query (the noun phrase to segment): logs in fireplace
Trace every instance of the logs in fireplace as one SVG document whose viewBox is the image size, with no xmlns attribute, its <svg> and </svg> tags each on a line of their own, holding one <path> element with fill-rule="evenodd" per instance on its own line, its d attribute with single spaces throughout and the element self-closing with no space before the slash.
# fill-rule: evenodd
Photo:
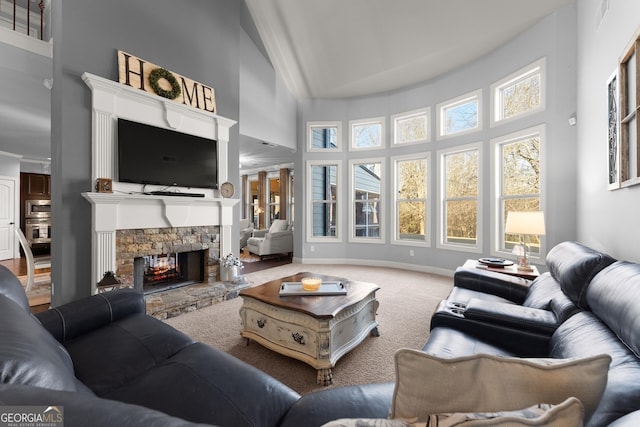
<svg viewBox="0 0 640 427">
<path fill-rule="evenodd" d="M 134 288 L 146 294 L 158 292 L 192 284 L 203 282 L 205 275 L 205 250 L 203 250 L 185 252 L 143 256 L 134 258 Z"/>
</svg>

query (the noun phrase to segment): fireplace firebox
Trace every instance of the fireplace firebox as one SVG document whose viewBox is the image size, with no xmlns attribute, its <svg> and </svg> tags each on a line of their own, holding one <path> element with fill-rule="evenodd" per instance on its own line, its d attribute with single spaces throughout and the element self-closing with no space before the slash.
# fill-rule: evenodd
<svg viewBox="0 0 640 427">
<path fill-rule="evenodd" d="M 146 294 L 153 293 L 188 285 L 203 282 L 205 275 L 205 250 L 193 251 L 155 255 L 148 255 L 134 258 L 134 288 Z"/>
</svg>

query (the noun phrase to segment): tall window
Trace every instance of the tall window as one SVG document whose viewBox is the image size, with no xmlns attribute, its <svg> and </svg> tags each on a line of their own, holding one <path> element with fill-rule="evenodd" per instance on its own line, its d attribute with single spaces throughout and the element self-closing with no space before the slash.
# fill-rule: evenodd
<svg viewBox="0 0 640 427">
<path fill-rule="evenodd" d="M 429 158 L 427 154 L 421 157 L 402 157 L 394 158 L 396 196 L 395 201 L 395 242 L 405 242 L 429 244 L 430 240 L 428 232 L 428 178 Z"/>
<path fill-rule="evenodd" d="M 257 180 L 249 180 L 250 202 L 250 210 L 252 215 L 251 220 L 254 226 L 254 228 L 259 229 L 259 208 L 260 210 L 259 201 L 259 188 Z"/>
<path fill-rule="evenodd" d="M 309 151 L 337 151 L 342 149 L 341 143 L 342 133 L 342 126 L 341 122 L 307 122 L 307 129 L 308 147 Z"/>
<path fill-rule="evenodd" d="M 463 248 L 472 249 L 479 249 L 480 199 L 479 189 L 480 179 L 480 143 L 439 152 L 440 180 L 440 200 L 441 206 L 440 213 L 441 235 L 439 241 L 440 246 L 450 246 L 459 249 Z"/>
<path fill-rule="evenodd" d="M 352 208 L 349 212 L 349 220 L 351 227 L 350 240 L 383 241 L 381 228 L 383 211 L 382 189 L 383 167 L 382 159 L 375 159 L 371 160 L 350 161 L 351 181 Z"/>
<path fill-rule="evenodd" d="M 310 226 L 306 229 L 308 230 L 307 241 L 322 241 L 326 238 L 339 238 L 340 233 L 338 217 L 338 192 L 341 187 L 340 170 L 340 162 L 330 163 L 319 161 L 309 161 L 307 169 L 308 173 L 307 180 L 308 184 L 309 210 L 307 221 Z"/>
<path fill-rule="evenodd" d="M 545 93 L 544 89 L 545 69 L 545 59 L 543 58 L 528 66 L 508 76 L 491 86 L 492 100 L 492 125 L 496 123 L 539 111 L 545 109 Z"/>
<path fill-rule="evenodd" d="M 355 120 L 349 122 L 350 130 L 350 150 L 366 150 L 384 148 L 384 143 L 383 139 L 384 135 L 384 118 L 371 118 L 373 119 Z"/>
<path fill-rule="evenodd" d="M 429 141 L 430 137 L 430 108 L 425 108 L 392 116 L 391 120 L 392 124 L 392 133 L 393 131 L 392 141 L 394 145 L 402 145 L 411 144 Z"/>
<path fill-rule="evenodd" d="M 500 230 L 504 230 L 507 213 L 511 211 L 535 211 L 542 210 L 541 195 L 541 182 L 542 178 L 541 151 L 544 139 L 544 125 L 535 127 L 491 141 L 494 147 L 496 169 L 496 194 L 498 194 L 497 209 Z M 498 251 L 505 252 L 511 252 L 514 245 L 518 243 L 520 236 L 508 235 L 502 231 L 499 233 Z M 530 251 L 535 255 L 540 253 L 540 242 L 538 236 L 532 236 Z"/>
<path fill-rule="evenodd" d="M 439 137 L 445 137 L 467 133 L 482 129 L 481 99 L 482 91 L 478 90 L 473 92 L 445 102 L 438 105 L 438 133 Z"/>
<path fill-rule="evenodd" d="M 273 223 L 274 219 L 280 219 L 280 179 L 276 177 L 270 177 L 268 180 L 269 189 L 268 191 L 269 195 L 268 204 L 268 212 L 269 224 Z"/>
</svg>

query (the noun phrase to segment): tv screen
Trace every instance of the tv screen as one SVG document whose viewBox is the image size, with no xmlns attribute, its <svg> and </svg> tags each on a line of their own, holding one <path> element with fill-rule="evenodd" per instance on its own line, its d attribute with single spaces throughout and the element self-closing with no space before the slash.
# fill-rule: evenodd
<svg viewBox="0 0 640 427">
<path fill-rule="evenodd" d="M 208 139 L 123 119 L 118 119 L 118 180 L 122 182 L 201 188 L 217 188 L 217 144 L 215 140 Z"/>
</svg>

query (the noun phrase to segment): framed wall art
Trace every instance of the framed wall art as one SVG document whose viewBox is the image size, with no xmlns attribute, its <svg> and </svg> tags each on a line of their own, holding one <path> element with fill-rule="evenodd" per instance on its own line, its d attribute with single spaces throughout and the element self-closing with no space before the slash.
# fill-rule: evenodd
<svg viewBox="0 0 640 427">
<path fill-rule="evenodd" d="M 617 68 L 607 81 L 607 92 L 608 132 L 608 140 L 607 144 L 608 150 L 608 190 L 614 190 L 620 188 L 620 149 L 619 126 L 619 103 L 618 72 Z"/>
</svg>

